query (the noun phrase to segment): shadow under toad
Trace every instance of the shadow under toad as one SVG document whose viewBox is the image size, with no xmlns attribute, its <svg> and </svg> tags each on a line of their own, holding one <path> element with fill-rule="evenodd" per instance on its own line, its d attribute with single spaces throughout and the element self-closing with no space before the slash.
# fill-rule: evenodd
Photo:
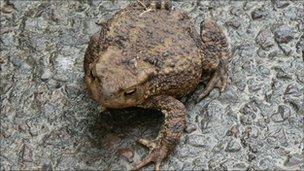
<svg viewBox="0 0 304 171">
<path fill-rule="evenodd" d="M 97 150 L 99 154 L 98 158 L 104 161 L 108 165 L 112 165 L 113 163 L 117 163 L 117 158 L 121 158 L 121 155 L 126 161 L 133 162 L 133 156 L 134 152 L 140 152 L 146 153 L 146 150 L 138 143 L 136 143 L 138 139 L 142 138 L 153 139 L 157 137 L 159 130 L 162 124 L 164 118 L 162 114 L 158 111 L 154 110 L 150 110 L 138 108 L 129 108 L 127 109 L 113 109 L 106 112 L 101 113 L 97 116 L 94 116 L 93 121 L 88 127 L 88 129 L 91 135 L 89 139 L 91 146 Z M 126 155 L 131 154 L 131 156 L 127 157 Z M 89 153 L 94 155 L 93 153 L 89 152 Z"/>
<path fill-rule="evenodd" d="M 120 148 L 130 147 L 135 145 L 139 145 L 135 142 L 141 138 L 153 139 L 157 137 L 159 130 L 164 118 L 160 112 L 155 110 L 150 110 L 138 108 L 130 108 L 126 109 L 112 109 L 106 112 L 101 113 L 94 119 L 93 124 L 89 126 L 89 130 L 92 136 L 90 142 L 97 148 L 101 150 L 112 151 L 116 151 Z"/>
</svg>

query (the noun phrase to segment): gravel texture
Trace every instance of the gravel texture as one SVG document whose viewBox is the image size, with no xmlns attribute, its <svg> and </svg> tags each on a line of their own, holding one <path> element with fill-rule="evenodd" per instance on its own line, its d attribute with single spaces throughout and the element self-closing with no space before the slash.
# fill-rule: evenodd
<svg viewBox="0 0 304 171">
<path fill-rule="evenodd" d="M 118 110 L 100 113 L 97 105 L 88 96 L 84 89 L 83 58 L 90 36 L 100 29 L 97 24 L 109 18 L 120 9 L 128 5 L 131 1 L 95 1 L 91 0 L 67 1 L 10 1 L 14 4 L 6 4 L 1 0 L 1 54 L 0 58 L 1 68 L 1 101 L 0 170 L 35 169 L 53 170 L 70 169 L 81 169 L 124 170 L 129 169 L 147 154 L 147 150 L 135 142 L 141 137 L 156 138 L 163 119 L 159 112 L 138 109 Z M 229 83 L 226 91 L 221 94 L 216 89 L 198 104 L 193 103 L 192 95 L 182 99 L 186 104 L 188 112 L 188 127 L 177 148 L 162 165 L 163 170 L 193 170 L 212 169 L 249 170 L 272 169 L 304 170 L 304 33 L 304 1 L 283 1 L 279 0 L 265 1 L 180 1 L 174 1 L 174 7 L 188 11 L 198 28 L 200 22 L 206 17 L 213 17 L 227 32 L 233 55 L 229 65 Z M 195 94 L 205 86 L 200 85 Z M 153 165 L 145 168 L 153 170 Z"/>
</svg>

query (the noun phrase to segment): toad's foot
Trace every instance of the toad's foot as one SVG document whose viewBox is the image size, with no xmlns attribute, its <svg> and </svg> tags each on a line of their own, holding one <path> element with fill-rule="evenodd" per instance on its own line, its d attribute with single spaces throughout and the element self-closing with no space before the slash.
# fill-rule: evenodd
<svg viewBox="0 0 304 171">
<path fill-rule="evenodd" d="M 140 139 L 138 142 L 145 146 L 149 148 L 150 151 L 147 157 L 139 163 L 132 169 L 134 170 L 138 170 L 145 166 L 146 165 L 152 162 L 155 163 L 155 170 L 158 171 L 160 170 L 160 167 L 161 163 L 168 154 L 168 148 L 163 144 L 162 143 L 160 139 L 158 139 L 151 141 L 144 139 Z"/>
<path fill-rule="evenodd" d="M 228 75 L 227 74 L 227 64 L 223 64 L 223 62 L 222 60 L 218 69 L 216 69 L 207 85 L 204 91 L 200 94 L 196 100 L 196 102 L 198 102 L 203 98 L 207 96 L 214 88 L 219 88 L 221 93 L 222 92 L 226 89 Z"/>
</svg>

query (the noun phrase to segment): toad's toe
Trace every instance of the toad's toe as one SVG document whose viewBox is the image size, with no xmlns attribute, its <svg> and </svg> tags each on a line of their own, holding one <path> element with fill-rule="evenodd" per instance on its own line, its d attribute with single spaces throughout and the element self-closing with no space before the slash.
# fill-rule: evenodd
<svg viewBox="0 0 304 171">
<path fill-rule="evenodd" d="M 160 145 L 162 144 L 160 139 L 158 139 L 151 141 L 143 139 L 140 139 L 139 142 L 140 143 L 146 146 L 150 149 L 148 156 L 135 166 L 132 170 L 138 170 L 147 165 L 153 162 L 154 164 L 155 162 L 155 171 L 159 171 L 160 170 L 160 166 L 165 157 L 168 155 L 168 151 L 166 146 L 164 145 Z"/>
<path fill-rule="evenodd" d="M 225 89 L 227 84 L 227 77 L 228 79 L 227 73 L 225 68 L 218 68 L 214 73 L 211 79 L 208 83 L 204 91 L 200 94 L 196 100 L 196 102 L 198 102 L 205 97 L 215 88 L 219 88 L 222 93 Z"/>
</svg>

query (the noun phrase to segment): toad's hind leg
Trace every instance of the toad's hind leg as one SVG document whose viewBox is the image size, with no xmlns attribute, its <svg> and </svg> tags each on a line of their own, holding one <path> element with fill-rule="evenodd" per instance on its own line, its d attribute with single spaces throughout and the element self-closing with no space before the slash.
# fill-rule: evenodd
<svg viewBox="0 0 304 171">
<path fill-rule="evenodd" d="M 207 95 L 215 88 L 219 88 L 222 93 L 225 89 L 227 82 L 227 69 L 228 61 L 231 55 L 228 46 L 227 38 L 222 30 L 216 23 L 217 22 L 207 19 L 201 23 L 201 36 L 203 44 L 202 47 L 204 59 L 202 63 L 203 71 L 208 71 L 212 73 L 212 76 L 205 89 L 199 96 L 197 100 L 198 101 L 205 97 Z"/>
<path fill-rule="evenodd" d="M 153 162 L 155 163 L 155 171 L 159 171 L 160 169 L 161 162 L 169 155 L 171 151 L 173 151 L 179 140 L 186 126 L 186 111 L 185 107 L 181 102 L 170 96 L 158 96 L 149 100 L 144 105 L 143 103 L 142 107 L 160 110 L 165 116 L 165 120 L 163 125 L 157 138 L 154 140 L 139 139 L 139 143 L 149 148 L 149 152 L 148 156 L 134 167 L 133 170 L 138 170 L 150 163 Z"/>
<path fill-rule="evenodd" d="M 137 0 L 141 3 L 145 5 L 144 6 L 147 8 L 154 9 L 163 9 L 170 10 L 172 6 L 172 4 L 171 0 L 144 0 L 143 2 L 139 0 Z"/>
</svg>

